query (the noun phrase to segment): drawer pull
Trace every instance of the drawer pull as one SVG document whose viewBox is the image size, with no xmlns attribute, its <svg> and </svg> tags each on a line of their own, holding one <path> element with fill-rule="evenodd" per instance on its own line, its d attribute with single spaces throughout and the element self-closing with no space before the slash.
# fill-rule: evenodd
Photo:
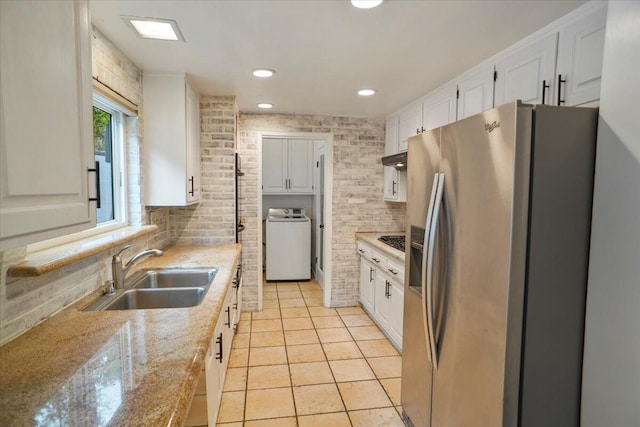
<svg viewBox="0 0 640 427">
<path fill-rule="evenodd" d="M 391 268 L 388 268 L 388 271 L 393 274 L 396 275 L 399 273 Z"/>
<path fill-rule="evenodd" d="M 380 261 L 380 259 L 373 257 L 372 258 L 372 259 L 374 262 L 379 263 Z"/>
<path fill-rule="evenodd" d="M 366 253 L 365 252 L 363 249 L 358 249 L 358 252 L 362 254 Z"/>
</svg>

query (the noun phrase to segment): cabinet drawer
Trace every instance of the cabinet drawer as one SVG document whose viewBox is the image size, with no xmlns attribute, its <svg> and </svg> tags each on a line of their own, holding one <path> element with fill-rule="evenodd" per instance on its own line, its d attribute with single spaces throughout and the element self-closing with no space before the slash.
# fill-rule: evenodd
<svg viewBox="0 0 640 427">
<path fill-rule="evenodd" d="M 387 267 L 387 257 L 380 252 L 377 251 L 373 249 L 371 251 L 371 260 L 377 268 L 382 269 L 380 270 L 386 271 Z"/>
<path fill-rule="evenodd" d="M 357 249 L 358 254 L 365 258 L 369 260 L 371 260 L 372 253 L 372 249 L 367 245 L 364 243 L 358 240 Z"/>
<path fill-rule="evenodd" d="M 387 260 L 386 272 L 389 276 L 395 280 L 399 281 L 400 283 L 404 283 L 404 264 L 400 260 L 393 258 Z"/>
</svg>

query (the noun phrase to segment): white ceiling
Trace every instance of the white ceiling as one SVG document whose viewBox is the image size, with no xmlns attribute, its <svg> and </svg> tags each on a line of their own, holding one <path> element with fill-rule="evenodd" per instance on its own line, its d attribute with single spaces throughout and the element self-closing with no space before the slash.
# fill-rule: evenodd
<svg viewBox="0 0 640 427">
<path fill-rule="evenodd" d="M 269 102 L 275 105 L 271 113 L 321 114 L 362 117 L 381 117 L 390 113 L 584 3 L 576 0 L 544 1 L 517 0 L 481 1 L 446 0 L 432 1 L 410 0 L 387 0 L 376 9 L 362 10 L 354 8 L 348 0 L 287 0 L 142 1 L 91 0 L 92 22 L 144 71 L 187 72 L 201 94 L 220 95 L 236 95 L 240 112 L 264 111 L 256 107 L 257 102 Z M 175 19 L 186 39 L 186 43 L 139 39 L 125 24 L 119 15 L 129 15 Z M 277 75 L 270 79 L 257 79 L 250 73 L 256 66 L 277 69 Z M 367 98 L 357 96 L 356 91 L 363 88 L 375 88 L 378 94 Z"/>
</svg>

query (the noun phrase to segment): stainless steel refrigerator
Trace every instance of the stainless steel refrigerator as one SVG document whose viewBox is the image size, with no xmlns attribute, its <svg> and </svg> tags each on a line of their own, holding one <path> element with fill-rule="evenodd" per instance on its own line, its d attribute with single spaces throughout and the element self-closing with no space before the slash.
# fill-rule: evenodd
<svg viewBox="0 0 640 427">
<path fill-rule="evenodd" d="M 525 105 L 514 102 L 414 137 L 408 143 L 407 243 L 401 395 L 405 423 L 418 427 L 579 426 L 583 337 L 597 120 L 597 109 Z"/>
</svg>

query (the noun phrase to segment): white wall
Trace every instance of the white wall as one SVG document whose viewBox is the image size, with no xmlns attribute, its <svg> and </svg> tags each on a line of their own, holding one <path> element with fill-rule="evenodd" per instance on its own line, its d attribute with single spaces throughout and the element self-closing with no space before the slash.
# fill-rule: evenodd
<svg viewBox="0 0 640 427">
<path fill-rule="evenodd" d="M 583 374 L 582 427 L 617 427 L 640 426 L 640 105 L 640 1 L 610 1 L 609 6 L 605 44 L 593 214 L 589 286 L 588 290 Z"/>
</svg>

